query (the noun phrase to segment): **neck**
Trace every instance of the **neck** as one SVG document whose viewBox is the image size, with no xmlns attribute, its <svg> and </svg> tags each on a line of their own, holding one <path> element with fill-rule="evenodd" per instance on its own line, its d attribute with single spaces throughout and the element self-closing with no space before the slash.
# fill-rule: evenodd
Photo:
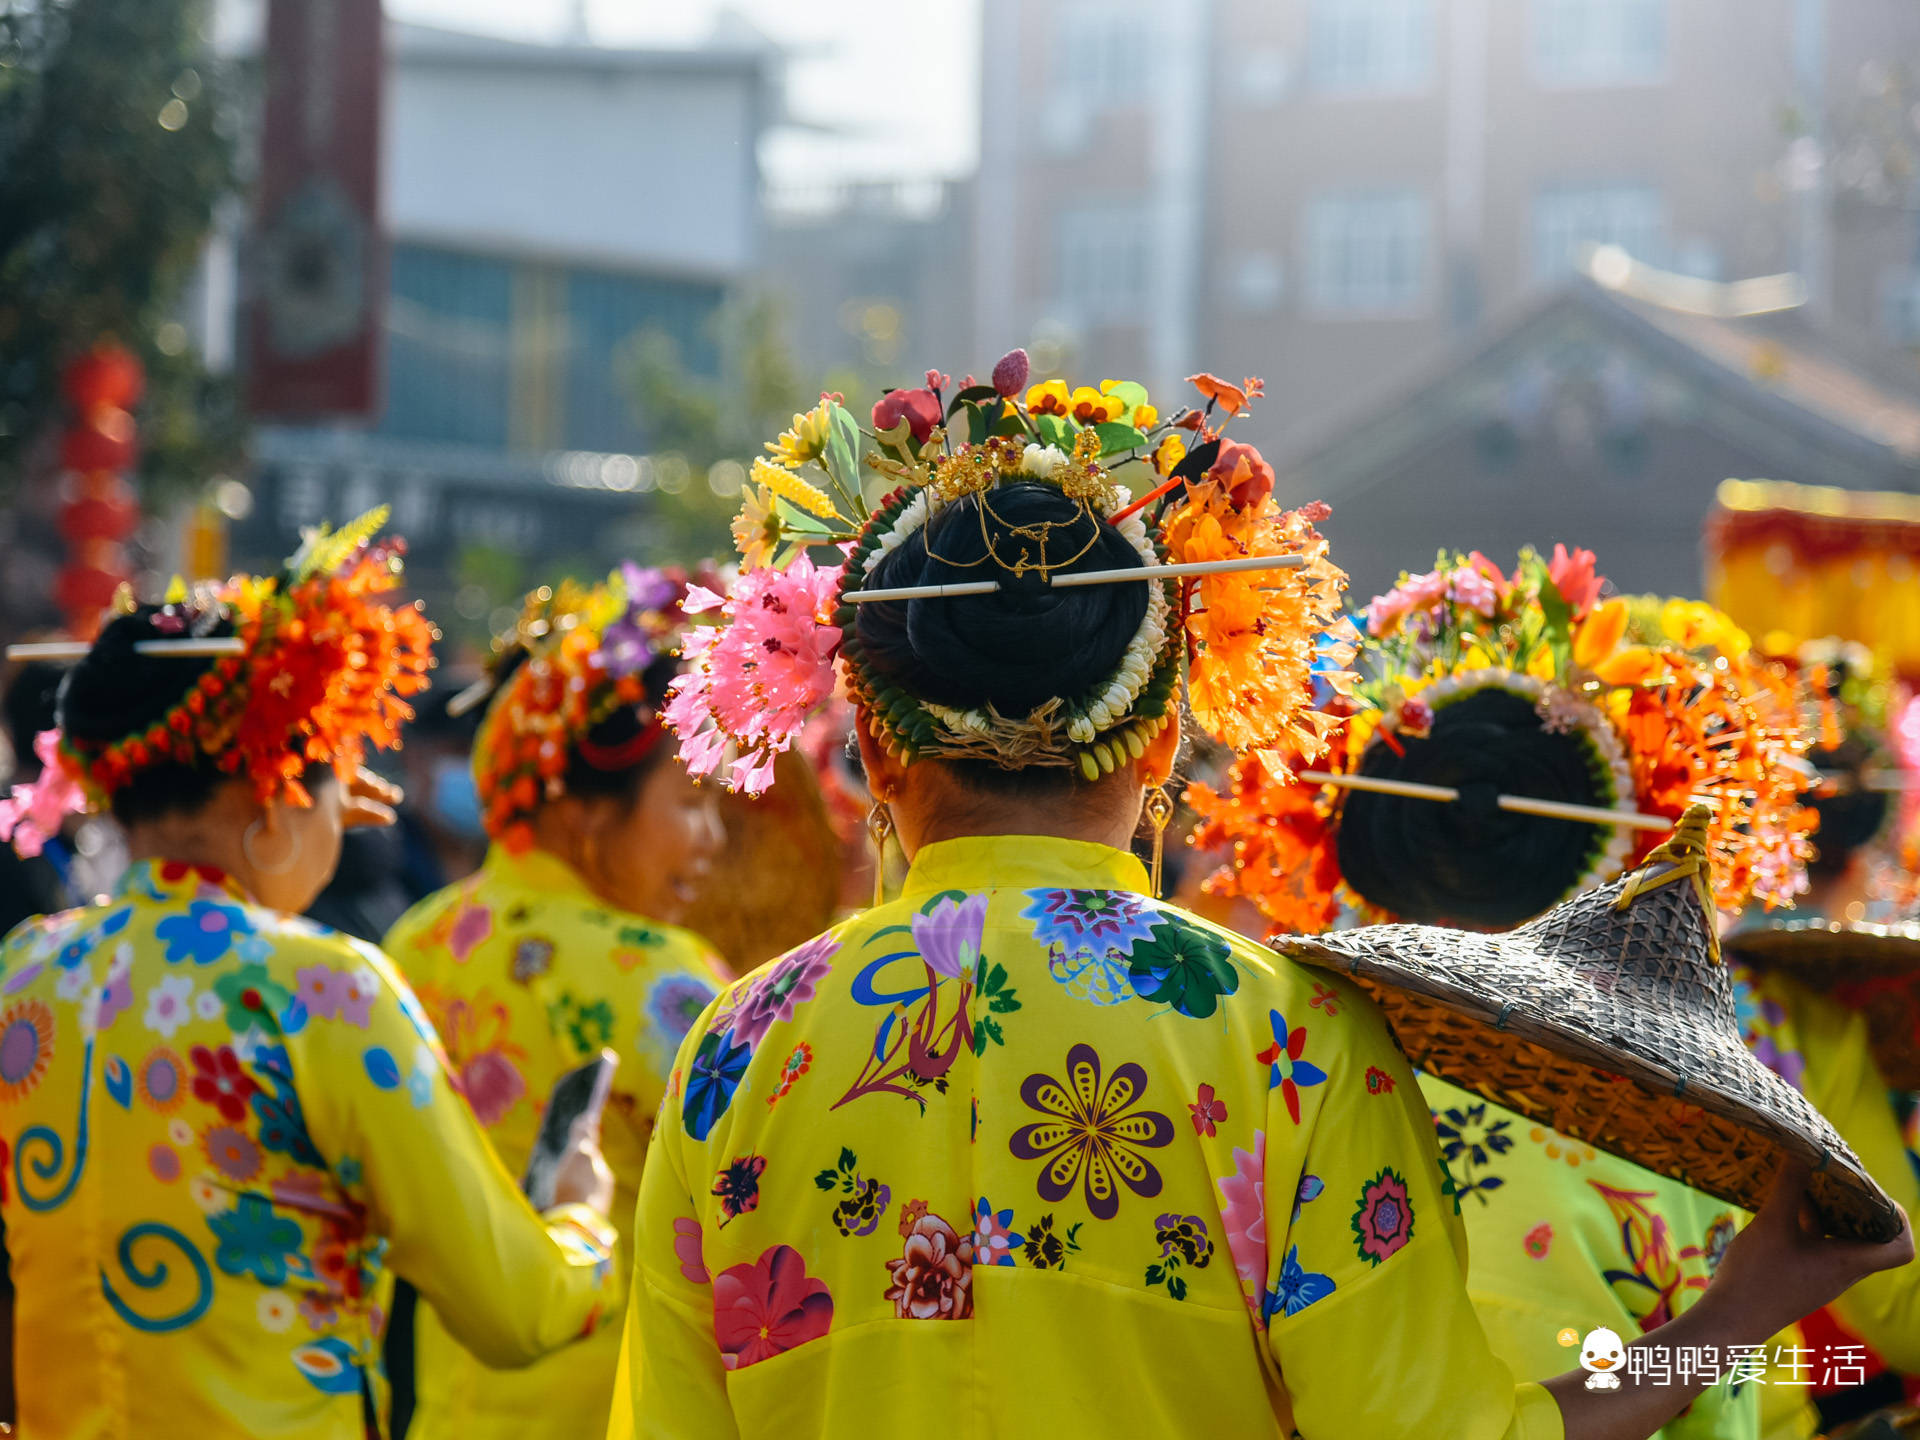
<svg viewBox="0 0 1920 1440">
<path fill-rule="evenodd" d="M 900 842 L 909 862 L 923 845 L 974 836 L 1029 835 L 1075 840 L 1126 850 L 1138 829 L 1143 793 L 1136 784 L 1124 796 L 1096 792 L 1084 802 L 1079 795 L 1038 799 L 982 795 L 943 786 L 947 794 L 925 797 L 898 796 L 892 806 Z"/>
<path fill-rule="evenodd" d="M 227 874 L 253 894 L 254 887 L 247 882 L 252 868 L 247 864 L 240 842 L 241 832 L 231 827 L 208 823 L 202 816 L 161 818 L 127 827 L 128 857 L 134 861 L 171 861 L 211 867 Z"/>
<path fill-rule="evenodd" d="M 560 861 L 590 885 L 592 872 L 588 863 L 587 828 L 578 807 L 562 801 L 544 806 L 535 812 L 529 823 L 532 831 L 534 848 Z"/>
</svg>

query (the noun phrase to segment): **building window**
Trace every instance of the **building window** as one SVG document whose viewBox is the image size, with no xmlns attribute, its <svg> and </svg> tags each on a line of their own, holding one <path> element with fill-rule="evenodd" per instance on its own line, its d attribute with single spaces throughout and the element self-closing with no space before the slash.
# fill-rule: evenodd
<svg viewBox="0 0 1920 1440">
<path fill-rule="evenodd" d="M 1422 305 L 1427 287 L 1429 218 L 1426 198 L 1411 190 L 1351 192 L 1320 197 L 1307 205 L 1305 230 L 1307 303 L 1321 312 L 1367 315 L 1406 313 Z"/>
<path fill-rule="evenodd" d="M 1057 10 L 1053 40 L 1054 71 L 1064 98 L 1084 112 L 1145 104 L 1151 97 L 1153 48 L 1148 42 L 1152 17 L 1149 5 L 1107 2 L 1103 0 L 1073 0 Z"/>
<path fill-rule="evenodd" d="M 1575 186 L 1547 186 L 1536 196 L 1533 207 L 1533 254 L 1536 279 L 1552 281 L 1576 270 L 1588 245 L 1616 245 L 1638 261 L 1658 265 L 1665 261 L 1665 215 L 1659 191 L 1652 186 L 1632 185 Z"/>
<path fill-rule="evenodd" d="M 1428 87 L 1432 80 L 1435 24 L 1433 0 L 1312 0 L 1309 27 L 1309 79 L 1315 91 L 1337 93 L 1388 94 L 1417 92 Z"/>
<path fill-rule="evenodd" d="M 1059 218 L 1057 298 L 1075 321 L 1082 324 L 1134 324 L 1142 318 L 1147 304 L 1151 251 L 1149 214 L 1143 204 L 1118 204 L 1063 212 Z"/>
<path fill-rule="evenodd" d="M 387 403 L 378 430 L 387 435 L 500 449 L 507 445 L 511 382 L 511 314 L 512 268 L 507 261 L 400 242 L 392 249 L 390 294 L 386 310 L 387 348 Z"/>
<path fill-rule="evenodd" d="M 565 332 L 569 341 L 564 386 L 563 444 L 568 448 L 601 451 L 640 451 L 671 442 L 672 437 L 651 434 L 640 409 L 639 373 L 650 345 L 661 360 L 672 359 L 692 374 L 710 378 L 719 375 L 719 354 L 713 322 L 723 299 L 720 286 L 708 283 L 574 268 L 565 277 Z"/>
<path fill-rule="evenodd" d="M 1605 85 L 1653 83 L 1663 79 L 1666 71 L 1667 0 L 1533 0 L 1533 41 L 1536 72 L 1544 83 L 1568 85 Z"/>
<path fill-rule="evenodd" d="M 1892 344 L 1909 348 L 1920 347 L 1920 274 L 1910 267 L 1898 266 L 1883 271 L 1880 277 L 1879 292 L 1882 332 Z"/>
</svg>

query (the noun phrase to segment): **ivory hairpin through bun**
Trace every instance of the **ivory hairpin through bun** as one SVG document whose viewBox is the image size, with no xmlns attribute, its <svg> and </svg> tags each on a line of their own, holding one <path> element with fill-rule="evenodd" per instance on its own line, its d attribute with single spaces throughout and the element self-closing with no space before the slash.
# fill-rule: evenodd
<svg viewBox="0 0 1920 1440">
<path fill-rule="evenodd" d="M 1499 808 L 1510 812 L 1642 830 L 1670 830 L 1675 823 L 1673 818 L 1499 793 L 1495 801 Z M 1318 770 L 1301 770 L 1298 777 L 1304 782 L 1440 803 L 1457 802 L 1462 793 L 1453 787 L 1361 775 L 1335 773 Z"/>
<path fill-rule="evenodd" d="M 133 648 L 137 654 L 177 658 L 208 658 L 245 655 L 245 642 L 238 636 L 136 641 Z M 27 642 L 8 646 L 4 654 L 9 661 L 76 662 L 86 657 L 92 647 L 87 642 L 61 641 L 57 642 Z"/>
<path fill-rule="evenodd" d="M 1303 554 L 1254 556 L 1153 566 L 1141 566 L 1046 576 L 1044 581 L 1055 589 L 1135 581 L 1150 581 L 1249 571 L 1304 568 L 1308 561 Z M 994 593 L 1000 589 L 1002 582 L 995 580 L 962 582 L 846 592 L 838 598 L 853 603 L 953 597 Z"/>
</svg>

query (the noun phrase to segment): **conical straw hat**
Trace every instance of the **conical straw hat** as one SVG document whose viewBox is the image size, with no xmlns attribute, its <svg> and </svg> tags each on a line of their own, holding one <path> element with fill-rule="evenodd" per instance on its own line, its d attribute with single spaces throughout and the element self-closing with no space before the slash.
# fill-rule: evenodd
<svg viewBox="0 0 1920 1440">
<path fill-rule="evenodd" d="M 1887 925 L 1807 919 L 1778 922 L 1729 934 L 1722 940 L 1726 952 L 1759 968 L 1780 971 L 1864 1013 L 1874 1057 L 1884 1079 L 1896 1090 L 1920 1090 L 1920 924 L 1905 922 Z"/>
<path fill-rule="evenodd" d="M 1716 944 L 1705 846 L 1709 811 L 1696 804 L 1640 870 L 1574 898 L 1510 933 L 1489 935 L 1414 925 L 1388 925 L 1271 942 L 1292 957 L 1352 975 L 1376 995 L 1413 1065 L 1568 1135 L 1749 1210 L 1758 1209 L 1786 1157 L 1799 1157 L 1814 1171 L 1810 1198 L 1827 1231 L 1837 1235 L 1886 1241 L 1900 1231 L 1899 1213 L 1830 1124 L 1799 1093 L 1755 1059 L 1741 1042 L 1731 981 Z"/>
</svg>

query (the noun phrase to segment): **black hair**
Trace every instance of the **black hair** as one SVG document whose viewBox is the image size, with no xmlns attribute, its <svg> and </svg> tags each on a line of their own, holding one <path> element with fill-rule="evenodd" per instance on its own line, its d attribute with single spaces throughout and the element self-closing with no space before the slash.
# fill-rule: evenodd
<svg viewBox="0 0 1920 1440">
<path fill-rule="evenodd" d="M 167 715 L 216 661 L 210 658 L 143 655 L 134 647 L 141 641 L 164 637 L 153 626 L 161 607 L 146 605 L 110 621 L 85 657 L 68 673 L 59 690 L 57 709 L 62 733 L 82 747 L 107 745 L 144 732 Z M 227 775 L 208 756 L 197 754 L 193 762 L 161 761 L 140 767 L 112 797 L 111 812 L 125 826 L 176 813 L 191 814 L 203 809 Z M 211 625 L 194 627 L 195 636 L 214 637 L 234 634 L 231 622 L 221 619 Z"/>
<path fill-rule="evenodd" d="M 1807 869 L 1816 878 L 1831 878 L 1843 872 L 1856 851 L 1876 838 L 1886 821 L 1891 800 L 1886 792 L 1866 788 L 1867 773 L 1883 758 L 1866 739 L 1851 733 L 1837 747 L 1812 751 L 1807 758 L 1822 771 L 1836 775 L 1841 785 L 1832 794 L 1817 794 L 1809 802 L 1820 818 L 1812 839 L 1817 852 Z"/>
<path fill-rule="evenodd" d="M 654 744 L 634 763 L 605 769 L 592 763 L 578 742 L 571 749 L 563 779 L 567 793 L 584 797 L 611 797 L 630 804 L 638 799 L 647 778 L 673 753 L 674 745 L 664 737 L 657 736 Z M 636 740 L 646 730 L 659 728 L 658 711 L 665 706 L 667 686 L 680 671 L 680 662 L 676 656 L 664 655 L 653 660 L 642 673 L 645 700 L 639 705 L 622 705 L 587 731 L 584 742 L 596 752 L 616 751 Z"/>
<path fill-rule="evenodd" d="M 1568 896 L 1604 842 L 1595 825 L 1520 814 L 1499 809 L 1495 797 L 1504 792 L 1597 807 L 1606 804 L 1590 742 L 1579 734 L 1547 731 L 1529 698 L 1492 686 L 1439 705 L 1427 738 L 1401 737 L 1403 756 L 1378 739 L 1364 752 L 1358 772 L 1363 775 L 1455 787 L 1460 799 L 1448 804 L 1353 790 L 1344 797 L 1336 850 L 1344 880 L 1360 896 L 1403 920 L 1487 929 L 1511 929 Z"/>
<path fill-rule="evenodd" d="M 61 668 L 44 662 L 33 661 L 22 664 L 7 686 L 3 701 L 4 719 L 9 741 L 14 752 L 16 772 L 30 772 L 38 767 L 33 747 L 38 734 L 56 726 L 56 696 L 64 673 Z"/>
<path fill-rule="evenodd" d="M 1135 547 L 1115 529 L 1048 484 L 1016 482 L 994 488 L 987 508 L 976 494 L 951 505 L 882 559 L 864 582 L 873 589 L 997 579 L 1002 587 L 992 594 L 860 605 L 855 630 L 873 672 L 916 698 L 959 709 L 992 707 L 1008 717 L 1023 717 L 1050 698 L 1077 699 L 1114 674 L 1149 605 L 1147 584 L 1127 583 L 1053 589 L 1035 571 L 1015 580 L 1007 564 L 1044 559 L 1056 573 L 1135 567 L 1144 563 Z M 987 760 L 950 760 L 945 762 L 977 788 L 1001 795 L 1065 789 L 1079 782 L 1078 766 L 1034 766 L 1011 771 Z M 1044 553 L 1036 532 L 1049 524 Z"/>
</svg>

